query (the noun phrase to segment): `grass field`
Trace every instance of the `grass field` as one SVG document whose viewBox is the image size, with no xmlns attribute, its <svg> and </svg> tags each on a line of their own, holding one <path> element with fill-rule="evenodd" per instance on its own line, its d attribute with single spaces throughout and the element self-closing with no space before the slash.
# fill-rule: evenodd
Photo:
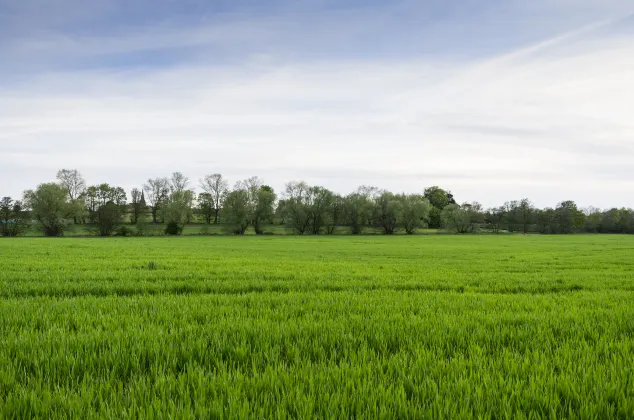
<svg viewBox="0 0 634 420">
<path fill-rule="evenodd" d="M 30 239 L 0 240 L 0 418 L 100 417 L 169 418 L 555 418 L 634 419 L 634 237 L 618 236 L 439 236 L 403 237 L 223 237 L 87 239 Z"/>
</svg>

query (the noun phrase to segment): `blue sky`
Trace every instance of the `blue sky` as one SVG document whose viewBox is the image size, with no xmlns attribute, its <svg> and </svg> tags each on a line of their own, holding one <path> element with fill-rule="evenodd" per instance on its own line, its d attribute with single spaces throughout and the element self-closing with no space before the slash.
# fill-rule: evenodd
<svg viewBox="0 0 634 420">
<path fill-rule="evenodd" d="M 285 181 L 302 179 L 346 193 L 362 183 L 398 191 L 415 192 L 435 183 L 452 190 L 460 201 L 477 200 L 488 206 L 527 196 L 543 207 L 568 198 L 592 206 L 634 206 L 625 192 L 634 186 L 634 124 L 631 114 L 634 104 L 634 6 L 625 0 L 390 1 L 277 1 L 0 0 L 0 141 L 4 155 L 0 173 L 0 195 L 20 196 L 22 190 L 53 178 L 58 167 L 79 168 L 90 183 L 107 182 L 130 188 L 141 185 L 146 179 L 182 170 L 194 181 L 208 173 L 221 172 L 234 181 L 256 174 L 281 191 Z"/>
</svg>

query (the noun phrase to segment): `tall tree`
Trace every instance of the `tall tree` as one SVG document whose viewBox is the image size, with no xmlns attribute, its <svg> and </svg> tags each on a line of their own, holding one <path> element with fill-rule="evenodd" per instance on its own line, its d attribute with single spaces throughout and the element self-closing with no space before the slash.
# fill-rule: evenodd
<svg viewBox="0 0 634 420">
<path fill-rule="evenodd" d="M 555 211 L 555 218 L 557 225 L 558 232 L 566 234 L 575 232 L 579 228 L 585 223 L 585 216 L 582 211 L 579 210 L 575 202 L 570 200 L 560 202 Z"/>
<path fill-rule="evenodd" d="M 25 233 L 29 226 L 27 217 L 27 213 L 21 201 L 15 201 L 10 197 L 5 197 L 0 200 L 0 236 L 15 237 Z"/>
<path fill-rule="evenodd" d="M 76 209 L 81 207 L 78 202 L 84 194 L 86 189 L 86 183 L 79 171 L 75 169 L 60 169 L 57 174 L 57 179 L 60 184 L 65 190 L 68 196 L 69 202 L 75 205 Z M 79 219 L 78 215 L 74 215 L 73 218 L 76 225 Z"/>
<path fill-rule="evenodd" d="M 440 229 L 442 224 L 441 213 L 445 207 L 450 204 L 456 204 L 452 193 L 437 186 L 433 186 L 425 189 L 423 195 L 430 203 L 432 207 L 430 210 L 429 221 L 429 227 L 435 229 Z"/>
<path fill-rule="evenodd" d="M 244 235 L 251 221 L 251 218 L 249 202 L 249 195 L 247 191 L 243 189 L 237 189 L 228 193 L 224 202 L 223 212 L 223 216 L 227 223 L 227 227 L 231 233 L 239 235 Z"/>
<path fill-rule="evenodd" d="M 66 227 L 66 220 L 72 216 L 73 210 L 72 206 L 68 201 L 67 189 L 55 183 L 45 183 L 40 185 L 34 190 L 29 190 L 24 193 L 24 202 L 31 210 L 33 216 L 40 224 L 45 236 L 62 236 Z"/>
<path fill-rule="evenodd" d="M 413 194 L 415 195 L 405 195 L 401 197 L 402 203 L 401 224 L 408 235 L 414 234 L 418 228 L 423 228 L 428 223 L 430 210 L 432 206 L 424 196 Z"/>
<path fill-rule="evenodd" d="M 155 178 L 153 179 L 149 179 L 143 187 L 151 211 L 153 223 L 157 224 L 158 220 L 159 211 L 169 197 L 171 184 L 169 178 Z"/>
<path fill-rule="evenodd" d="M 199 213 L 207 224 L 211 224 L 213 220 L 216 213 L 215 204 L 213 196 L 206 192 L 198 194 L 198 211 Z"/>
<path fill-rule="evenodd" d="M 169 187 L 171 193 L 177 192 L 181 192 L 186 190 L 189 183 L 189 178 L 180 172 L 174 172 L 171 177 L 169 181 Z"/>
<path fill-rule="evenodd" d="M 458 233 L 463 234 L 471 232 L 473 227 L 471 211 L 467 206 L 461 206 L 457 204 L 448 204 L 443 210 L 441 214 L 442 222 L 445 229 Z"/>
<path fill-rule="evenodd" d="M 388 191 L 383 191 L 375 198 L 375 204 L 377 212 L 377 222 L 385 234 L 394 234 L 400 227 L 403 220 L 403 203 L 401 198 Z"/>
<path fill-rule="evenodd" d="M 251 214 L 251 222 L 257 235 L 260 235 L 264 233 L 263 228 L 264 221 L 271 220 L 274 214 L 274 204 L 276 200 L 276 195 L 274 191 L 271 187 L 265 185 L 265 186 L 260 187 L 257 193 L 255 202 L 252 207 Z"/>
<path fill-rule="evenodd" d="M 132 224 L 137 224 L 138 220 L 145 210 L 146 205 L 144 197 L 144 191 L 136 188 L 131 189 L 131 220 Z"/>
<path fill-rule="evenodd" d="M 166 233 L 173 235 L 180 235 L 189 219 L 191 217 L 193 204 L 195 197 L 193 191 L 189 190 L 176 190 L 171 193 L 163 208 L 163 219 L 167 224 L 166 229 Z"/>
<path fill-rule="evenodd" d="M 312 234 L 320 234 L 325 229 L 332 225 L 333 221 L 331 220 L 335 215 L 332 208 L 334 203 L 335 197 L 333 192 L 321 186 L 316 186 L 308 188 L 307 201 L 309 216 L 309 221 L 310 229 Z"/>
<path fill-rule="evenodd" d="M 293 228 L 296 233 L 301 234 L 308 233 L 311 221 L 311 205 L 309 197 L 310 193 L 310 186 L 306 183 L 302 181 L 293 181 L 286 184 L 284 204 L 284 210 L 287 215 L 286 219 Z"/>
<path fill-rule="evenodd" d="M 365 187 L 360 187 L 357 191 L 346 196 L 344 199 L 345 224 L 349 227 L 352 234 L 361 234 L 364 228 L 370 224 L 374 208 L 373 203 L 377 189 Z"/>
<path fill-rule="evenodd" d="M 520 200 L 517 208 L 517 212 L 519 217 L 519 221 L 522 228 L 524 234 L 528 233 L 530 225 L 533 223 L 534 217 L 535 206 L 529 199 L 525 198 Z"/>
<path fill-rule="evenodd" d="M 496 207 L 488 209 L 485 214 L 485 221 L 488 225 L 489 229 L 490 229 L 496 234 L 500 232 L 503 222 L 506 216 L 506 211 L 503 205 L 499 207 Z"/>
<path fill-rule="evenodd" d="M 218 224 L 219 220 L 219 215 L 222 208 L 224 199 L 228 192 L 228 183 L 221 174 L 211 174 L 206 176 L 200 181 L 200 185 L 203 190 L 212 199 L 205 201 L 213 203 L 214 215 L 214 224 Z"/>
</svg>

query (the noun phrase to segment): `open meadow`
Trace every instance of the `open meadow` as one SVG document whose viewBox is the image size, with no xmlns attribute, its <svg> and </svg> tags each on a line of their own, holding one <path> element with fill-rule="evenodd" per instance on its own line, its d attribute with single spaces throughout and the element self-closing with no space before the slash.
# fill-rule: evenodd
<svg viewBox="0 0 634 420">
<path fill-rule="evenodd" d="M 615 235 L 531 236 L 391 236 L 76 238 L 59 239 L 25 238 L 0 240 L 0 418 L 125 418 L 450 418 L 577 418 L 600 419 L 634 418 L 634 237 Z"/>
</svg>

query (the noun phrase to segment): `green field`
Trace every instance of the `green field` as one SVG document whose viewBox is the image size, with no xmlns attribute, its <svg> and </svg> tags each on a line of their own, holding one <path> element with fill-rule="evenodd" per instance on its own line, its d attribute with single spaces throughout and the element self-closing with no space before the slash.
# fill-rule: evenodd
<svg viewBox="0 0 634 420">
<path fill-rule="evenodd" d="M 497 418 L 634 418 L 634 236 L 438 236 L 407 237 L 207 237 L 88 239 L 0 239 L 0 418 L 102 417 L 117 418 Z"/>
</svg>

